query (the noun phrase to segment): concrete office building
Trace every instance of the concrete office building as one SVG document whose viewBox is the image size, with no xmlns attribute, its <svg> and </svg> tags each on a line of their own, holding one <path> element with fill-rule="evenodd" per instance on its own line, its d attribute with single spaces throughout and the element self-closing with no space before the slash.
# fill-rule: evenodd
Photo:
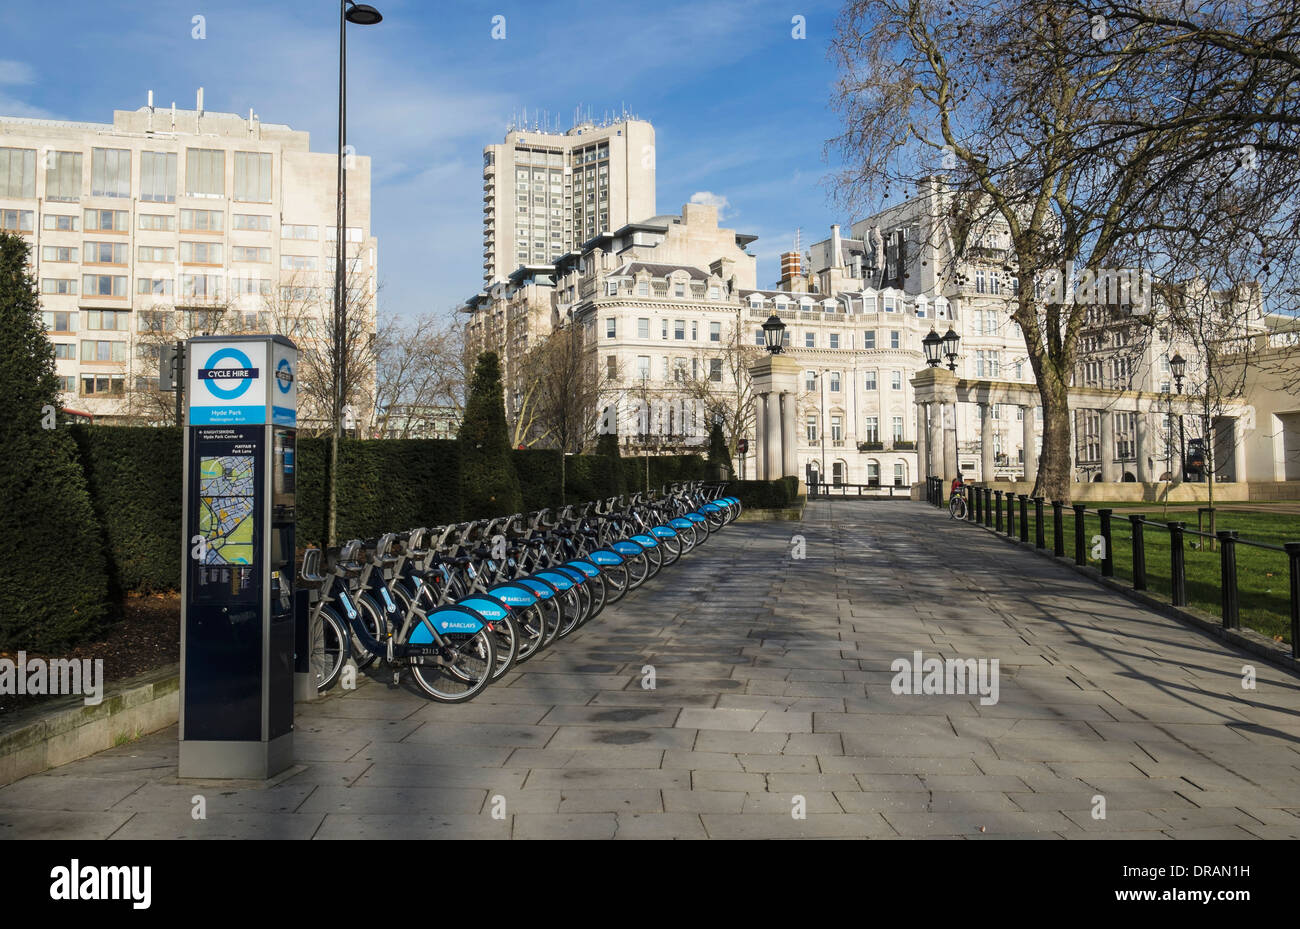
<svg viewBox="0 0 1300 929">
<path fill-rule="evenodd" d="M 552 264 L 596 235 L 655 214 L 655 135 L 651 123 L 628 116 L 617 121 L 597 123 L 583 121 L 563 133 L 536 129 L 511 128 L 503 143 L 484 147 L 483 276 L 485 287 L 505 281 L 514 269 L 527 265 Z"/>
<path fill-rule="evenodd" d="M 135 111 L 114 111 L 111 124 L 0 117 L 0 227 L 29 241 L 65 405 L 105 421 L 149 421 L 149 413 L 134 402 L 157 386 L 159 342 L 210 331 L 282 332 L 302 344 L 327 334 L 334 276 L 337 156 L 310 152 L 308 133 L 248 116 L 205 111 L 201 89 L 193 110 L 147 105 Z M 371 234 L 370 158 L 352 155 L 348 164 L 349 305 L 359 318 L 357 331 L 375 332 L 376 240 Z M 322 414 L 303 409 L 306 427 Z"/>
</svg>

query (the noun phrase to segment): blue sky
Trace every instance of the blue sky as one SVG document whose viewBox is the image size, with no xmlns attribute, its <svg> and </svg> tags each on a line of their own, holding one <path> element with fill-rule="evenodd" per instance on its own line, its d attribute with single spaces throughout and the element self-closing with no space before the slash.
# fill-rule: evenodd
<svg viewBox="0 0 1300 929">
<path fill-rule="evenodd" d="M 349 142 L 373 160 L 373 231 L 380 239 L 381 312 L 407 315 L 449 309 L 479 289 L 481 278 L 481 153 L 484 145 L 501 141 L 510 116 L 524 109 L 560 114 L 566 128 L 576 105 L 596 115 L 625 108 L 656 125 L 657 207 L 666 213 L 704 192 L 724 198 L 723 223 L 761 238 L 749 248 L 758 257 L 760 286 L 777 279 L 779 252 L 789 249 L 800 225 L 806 242 L 825 237 L 837 214 L 827 188 L 826 142 L 839 131 L 829 104 L 836 73 L 826 51 L 839 3 L 750 0 L 627 2 L 429 2 L 425 0 L 374 0 L 386 20 L 376 27 L 349 27 Z M 108 122 L 113 109 L 138 109 L 152 88 L 156 104 L 193 107 L 196 88 L 204 86 L 206 109 L 258 115 L 311 133 L 313 151 L 336 149 L 337 7 L 331 0 L 95 0 L 60 0 L 56 3 L 0 6 L 0 114 Z M 805 16 L 807 39 L 793 40 L 791 19 Z M 506 17 L 506 40 L 490 37 L 495 15 Z M 192 38 L 194 15 L 206 17 L 206 39 Z"/>
</svg>

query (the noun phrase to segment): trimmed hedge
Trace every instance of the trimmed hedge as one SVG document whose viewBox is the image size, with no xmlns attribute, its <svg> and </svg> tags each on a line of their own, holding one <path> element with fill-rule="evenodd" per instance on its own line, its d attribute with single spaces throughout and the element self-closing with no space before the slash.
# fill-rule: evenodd
<svg viewBox="0 0 1300 929">
<path fill-rule="evenodd" d="M 512 452 L 515 469 L 519 479 L 524 511 L 531 511 L 559 505 L 561 497 L 560 476 L 561 472 L 560 453 L 559 449 L 519 449 Z"/>
<path fill-rule="evenodd" d="M 117 599 L 127 590 L 147 592 L 175 589 L 180 575 L 181 545 L 181 502 L 183 490 L 183 429 L 176 427 L 102 427 L 75 425 L 69 427 L 77 446 L 95 514 L 100 525 L 109 574 L 111 594 Z"/>
<path fill-rule="evenodd" d="M 798 500 L 798 479 L 792 475 L 773 481 L 746 480 L 729 482 L 724 493 L 738 497 L 745 509 L 781 509 L 792 505 Z"/>
</svg>

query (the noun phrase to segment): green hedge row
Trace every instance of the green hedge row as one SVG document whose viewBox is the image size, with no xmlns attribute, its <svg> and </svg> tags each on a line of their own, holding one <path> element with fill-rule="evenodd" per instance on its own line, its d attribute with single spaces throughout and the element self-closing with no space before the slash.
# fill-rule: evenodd
<svg viewBox="0 0 1300 929">
<path fill-rule="evenodd" d="M 757 480 L 733 481 L 728 484 L 726 494 L 738 497 L 745 508 L 766 509 L 780 509 L 794 504 L 798 498 L 798 479 L 792 475 L 773 481 L 761 481 Z"/>
<path fill-rule="evenodd" d="M 179 581 L 183 460 L 183 429 L 76 425 L 72 429 L 107 555 L 111 589 L 116 598 L 124 592 L 175 589 Z M 342 441 L 339 450 L 338 538 L 374 537 L 382 532 L 442 524 L 477 515 L 463 512 L 459 493 L 461 464 L 456 440 Z M 574 503 L 640 490 L 645 486 L 645 459 L 596 455 L 568 456 L 564 462 L 564 501 Z M 328 438 L 298 438 L 296 472 L 298 542 L 318 544 L 326 538 Z M 558 450 L 512 450 L 526 511 L 560 505 L 561 463 Z M 699 455 L 650 458 L 651 488 L 678 481 L 704 479 L 706 465 Z"/>
</svg>

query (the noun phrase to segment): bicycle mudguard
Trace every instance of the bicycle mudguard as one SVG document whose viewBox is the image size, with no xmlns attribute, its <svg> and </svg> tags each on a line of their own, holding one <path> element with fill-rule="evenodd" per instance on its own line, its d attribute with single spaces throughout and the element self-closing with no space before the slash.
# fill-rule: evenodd
<svg viewBox="0 0 1300 929">
<path fill-rule="evenodd" d="M 508 614 L 509 608 L 507 604 L 494 596 L 478 594 L 457 602 L 455 605 L 463 607 L 471 610 L 490 623 L 504 620 Z"/>
<path fill-rule="evenodd" d="M 668 526 L 656 526 L 651 529 L 651 533 L 657 538 L 672 538 L 677 536 L 677 532 Z"/>
<path fill-rule="evenodd" d="M 675 517 L 670 520 L 669 525 L 676 529 L 691 529 L 692 521 L 684 517 Z"/>
<path fill-rule="evenodd" d="M 537 572 L 533 576 L 537 579 L 548 582 L 560 591 L 566 591 L 572 587 L 576 582 L 568 575 L 549 569 Z"/>
<path fill-rule="evenodd" d="M 541 600 L 547 600 L 555 596 L 558 591 L 554 585 L 545 581 L 532 577 L 527 577 L 514 582 L 524 586 L 531 591 Z"/>
<path fill-rule="evenodd" d="M 566 565 L 558 565 L 548 570 L 554 572 L 558 572 L 567 577 L 571 578 L 575 584 L 585 584 L 587 576 L 577 568 Z"/>
<path fill-rule="evenodd" d="M 408 644 L 421 645 L 435 644 L 434 628 L 439 634 L 456 633 L 476 633 L 484 628 L 484 622 L 476 612 L 458 605 L 446 605 L 428 614 L 415 629 L 408 640 Z"/>
<path fill-rule="evenodd" d="M 722 508 L 712 503 L 705 503 L 698 509 L 703 512 L 710 513 L 719 512 Z"/>
<path fill-rule="evenodd" d="M 659 543 L 653 535 L 639 534 L 630 537 L 634 541 L 646 548 L 656 547 Z"/>
<path fill-rule="evenodd" d="M 610 566 L 616 566 L 622 564 L 624 559 L 621 555 L 608 549 L 597 549 L 588 555 L 589 560 L 597 565 Z"/>
<path fill-rule="evenodd" d="M 537 602 L 538 597 L 527 588 L 513 583 L 500 585 L 489 589 L 488 594 L 515 609 L 525 608 Z"/>
<path fill-rule="evenodd" d="M 696 523 L 703 523 L 707 521 L 707 518 L 703 515 L 697 512 L 694 512 L 686 514 L 685 518 L 691 522 Z"/>
<path fill-rule="evenodd" d="M 633 541 L 625 540 L 620 540 L 612 544 L 614 550 L 625 557 L 636 557 L 644 552 L 644 547 Z"/>
<path fill-rule="evenodd" d="M 566 566 L 575 568 L 584 574 L 587 578 L 594 578 L 599 576 L 600 570 L 594 565 L 586 561 L 578 560 L 574 560 L 566 563 Z"/>
</svg>

